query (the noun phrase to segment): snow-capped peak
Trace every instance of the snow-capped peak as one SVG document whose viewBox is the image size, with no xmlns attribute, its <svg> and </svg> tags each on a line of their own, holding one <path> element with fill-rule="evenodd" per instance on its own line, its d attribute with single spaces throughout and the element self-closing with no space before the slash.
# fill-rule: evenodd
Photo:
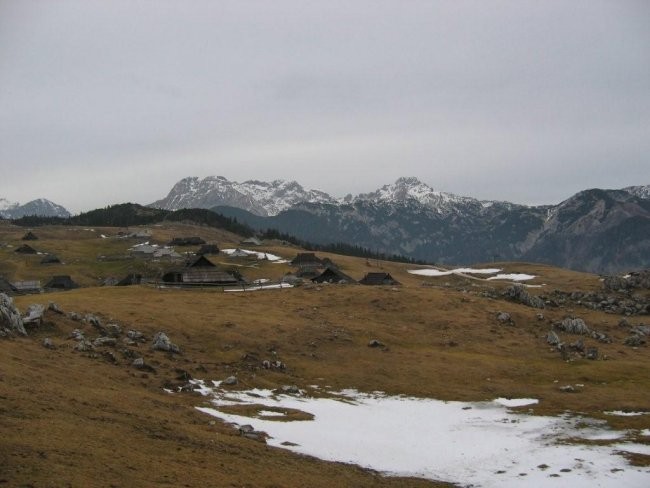
<svg viewBox="0 0 650 488">
<path fill-rule="evenodd" d="M 35 215 L 39 216 L 58 217 L 69 217 L 70 213 L 63 207 L 46 199 L 42 198 L 36 199 L 22 205 L 10 202 L 3 198 L 0 198 L 0 217 L 11 219 L 16 219 L 25 216 L 31 216 Z"/>
<path fill-rule="evenodd" d="M 650 199 L 650 185 L 646 185 L 642 186 L 632 186 L 623 188 L 623 190 L 637 197 L 644 199 Z"/>
<path fill-rule="evenodd" d="M 399 204 L 409 201 L 414 201 L 431 209 L 439 213 L 444 214 L 449 213 L 455 206 L 470 204 L 474 205 L 479 203 L 476 199 L 460 196 L 453 194 L 444 192 L 436 191 L 428 185 L 422 182 L 417 177 L 400 177 L 393 184 L 385 185 L 374 192 L 359 195 L 354 199 L 357 201 L 364 201 L 383 202 Z"/>
<path fill-rule="evenodd" d="M 151 206 L 172 210 L 191 207 L 210 208 L 217 206 L 230 206 L 244 209 L 258 215 L 275 215 L 299 203 L 305 202 L 318 203 L 333 203 L 337 202 L 329 195 L 319 190 L 306 190 L 295 181 L 288 181 L 279 179 L 268 182 L 253 180 L 242 182 L 231 181 L 222 176 L 210 176 L 201 180 L 197 177 L 184 178 L 175 185 L 166 198 L 152 203 Z"/>
</svg>

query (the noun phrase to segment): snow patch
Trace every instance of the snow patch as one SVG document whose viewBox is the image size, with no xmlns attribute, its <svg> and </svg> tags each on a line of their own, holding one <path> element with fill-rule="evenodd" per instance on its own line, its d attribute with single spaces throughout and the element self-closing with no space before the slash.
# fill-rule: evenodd
<svg viewBox="0 0 650 488">
<path fill-rule="evenodd" d="M 271 435 L 268 444 L 326 460 L 355 464 L 391 475 L 416 477 L 453 482 L 468 486 L 493 487 L 579 487 L 609 486 L 644 487 L 648 485 L 648 468 L 630 466 L 619 451 L 633 452 L 644 451 L 650 448 L 640 444 L 620 443 L 613 446 L 576 444 L 565 440 L 580 438 L 581 427 L 586 422 L 593 426 L 601 425 L 597 421 L 567 414 L 557 417 L 532 416 L 511 411 L 498 401 L 473 403 L 451 402 L 380 394 L 365 394 L 352 390 L 334 392 L 335 398 L 320 398 L 275 394 L 269 390 L 229 391 L 214 389 L 212 393 L 212 407 L 196 407 L 200 411 L 237 425 L 248 424 Z M 282 422 L 220 412 L 219 406 L 244 404 L 295 409 L 313 414 L 313 420 Z M 534 399 L 496 399 L 523 406 Z M 282 445 L 287 442 L 299 445 Z"/>
<path fill-rule="evenodd" d="M 496 268 L 477 269 L 473 268 L 458 268 L 451 270 L 442 270 L 430 268 L 430 269 L 407 270 L 408 273 L 421 276 L 428 276 L 433 277 L 442 276 L 446 276 L 454 274 L 494 274 L 503 270 Z"/>
<path fill-rule="evenodd" d="M 525 281 L 530 280 L 536 278 L 536 275 L 532 275 L 520 273 L 514 273 L 510 274 L 500 274 L 487 278 L 487 280 L 502 280 L 521 281 Z"/>
</svg>

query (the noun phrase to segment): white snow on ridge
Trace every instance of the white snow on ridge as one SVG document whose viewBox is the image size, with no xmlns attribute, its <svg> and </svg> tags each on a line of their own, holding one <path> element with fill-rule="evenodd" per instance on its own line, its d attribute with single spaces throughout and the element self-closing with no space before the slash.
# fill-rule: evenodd
<svg viewBox="0 0 650 488">
<path fill-rule="evenodd" d="M 500 405 L 507 407 L 517 407 L 533 405 L 539 403 L 539 400 L 535 399 L 528 398 L 514 399 L 502 398 L 498 398 L 493 401 Z"/>
<path fill-rule="evenodd" d="M 570 438 L 583 438 L 584 424 L 589 425 L 589 436 L 606 426 L 604 422 L 572 416 L 546 417 L 515 413 L 497 401 L 476 403 L 446 402 L 429 399 L 362 394 L 352 390 L 338 393 L 343 398 L 310 398 L 302 396 L 275 395 L 270 391 L 260 390 L 235 392 L 206 387 L 203 382 L 198 382 L 203 394 L 211 397 L 215 408 L 197 407 L 200 411 L 238 425 L 248 424 L 271 435 L 268 444 L 326 460 L 351 463 L 397 476 L 413 476 L 479 487 L 519 487 L 523 486 L 548 487 L 645 487 L 649 485 L 650 471 L 647 467 L 632 467 L 618 451 L 645 452 L 649 446 L 618 441 L 615 445 L 585 445 L 561 442 Z M 218 410 L 220 405 L 259 405 L 263 412 L 269 407 L 297 409 L 314 415 L 314 420 L 282 422 L 224 413 Z M 528 405 L 533 399 L 497 399 L 511 404 Z M 291 441 L 295 446 L 281 445 Z M 625 438 L 624 431 L 618 438 Z"/>
<path fill-rule="evenodd" d="M 525 281 L 530 280 L 536 278 L 536 275 L 532 275 L 520 273 L 513 273 L 511 274 L 499 274 L 495 276 L 487 278 L 487 280 L 502 280 L 521 281 Z"/>
<path fill-rule="evenodd" d="M 467 268 L 458 268 L 451 270 L 444 270 L 446 271 L 430 268 L 432 269 L 407 270 L 408 273 L 421 276 L 427 276 L 431 277 L 446 276 L 454 274 L 493 274 L 498 273 L 502 269 L 492 268 L 483 269 Z"/>
<path fill-rule="evenodd" d="M 454 274 L 492 274 L 499 273 L 503 269 L 493 268 L 478 269 L 472 268 L 458 268 L 450 270 L 440 270 L 432 268 L 427 269 L 407 270 L 408 273 L 421 276 L 434 277 L 448 276 Z M 500 280 L 523 281 L 534 279 L 537 276 L 520 273 L 502 273 L 486 278 L 488 280 Z"/>
<path fill-rule="evenodd" d="M 277 283 L 279 284 L 265 285 L 252 285 L 240 288 L 229 288 L 223 290 L 226 292 L 250 292 L 262 290 L 276 289 L 293 288 L 293 285 L 286 283 Z"/>
<path fill-rule="evenodd" d="M 257 259 L 263 260 L 265 259 L 269 261 L 278 261 L 282 259 L 282 258 L 276 255 L 269 253 L 254 251 L 242 249 L 224 249 L 220 251 L 227 255 L 230 255 L 237 251 L 245 253 L 249 255 L 256 255 Z"/>
</svg>

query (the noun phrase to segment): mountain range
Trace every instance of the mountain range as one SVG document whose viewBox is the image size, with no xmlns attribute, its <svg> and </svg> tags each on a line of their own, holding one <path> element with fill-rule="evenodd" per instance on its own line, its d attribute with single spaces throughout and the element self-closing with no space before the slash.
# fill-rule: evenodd
<svg viewBox="0 0 650 488">
<path fill-rule="evenodd" d="M 650 267 L 650 185 L 629 187 L 621 190 L 592 189 L 583 191 L 556 205 L 529 206 L 500 201 L 484 201 L 434 190 L 416 178 L 401 178 L 372 192 L 337 199 L 319 190 L 307 190 L 295 181 L 276 180 L 271 182 L 251 181 L 240 183 L 219 176 L 202 179 L 195 177 L 184 178 L 176 184 L 165 198 L 154 202 L 149 206 L 172 210 L 195 207 L 211 209 L 261 230 L 272 228 L 315 243 L 345 242 L 389 254 L 398 254 L 442 264 L 454 264 L 514 260 L 541 262 L 584 271 L 607 273 Z"/>
<path fill-rule="evenodd" d="M 0 197 L 0 217 L 7 219 L 15 219 L 27 216 L 62 217 L 69 217 L 70 213 L 63 207 L 49 200 L 41 198 L 33 200 L 25 204 L 21 204 L 9 201 Z"/>
</svg>

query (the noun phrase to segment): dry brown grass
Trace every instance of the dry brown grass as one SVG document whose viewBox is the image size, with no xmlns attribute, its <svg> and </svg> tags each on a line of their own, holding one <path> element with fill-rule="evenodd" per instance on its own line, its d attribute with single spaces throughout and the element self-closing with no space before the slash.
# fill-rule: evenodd
<svg viewBox="0 0 650 488">
<path fill-rule="evenodd" d="M 330 285 L 248 293 L 225 293 L 214 290 L 171 290 L 143 286 L 123 288 L 86 288 L 69 292 L 15 298 L 21 309 L 34 302 L 56 301 L 63 310 L 98 314 L 106 321 L 115 321 L 125 328 L 136 328 L 150 336 L 162 329 L 183 349 L 180 356 L 170 356 L 141 346 L 138 350 L 157 373 L 142 374 L 116 350 L 117 364 L 73 350 L 69 332 L 81 324 L 49 313 L 48 323 L 24 338 L 0 341 L 0 425 L 4 438 L 0 446 L 0 477 L 10 486 L 142 486 L 161 485 L 182 486 L 428 486 L 426 481 L 386 478 L 358 468 L 299 456 L 239 437 L 235 430 L 194 410 L 205 401 L 192 394 L 167 395 L 161 387 L 176 382 L 179 368 L 197 378 L 220 379 L 236 374 L 239 388 L 318 385 L 454 400 L 486 400 L 501 396 L 540 398 L 536 413 L 554 414 L 568 410 L 604 418 L 615 428 L 650 428 L 650 417 L 604 417 L 605 410 L 645 410 L 650 409 L 649 348 L 632 349 L 621 344 L 627 333 L 617 326 L 620 317 L 583 309 L 547 309 L 543 322 L 537 319 L 538 310 L 480 295 L 483 288 L 504 286 L 461 278 L 426 279 L 406 273 L 410 266 L 331 255 L 347 273 L 358 279 L 367 271 L 386 270 L 405 285 L 398 288 Z M 607 360 L 565 362 L 544 343 L 551 322 L 567 315 L 579 315 L 592 327 L 613 337 L 613 344 L 595 344 Z M 548 288 L 591 290 L 599 286 L 598 277 L 527 263 L 498 263 L 509 272 L 537 273 Z M 76 238 L 84 233 L 79 230 L 69 239 L 56 234 L 42 241 L 78 253 L 81 264 L 106 240 Z M 264 262 L 249 270 L 252 277 L 280 277 L 289 267 Z M 284 371 L 264 370 L 260 363 L 265 359 L 279 359 L 288 366 Z M 516 325 L 501 325 L 494 319 L 498 311 L 509 311 Z M 280 246 L 262 249 L 290 258 L 296 250 Z M 4 254 L 2 267 L 12 264 L 26 272 L 19 259 Z M 47 335 L 58 345 L 57 350 L 45 350 L 39 343 Z M 562 393 L 558 386 L 584 384 L 578 393 Z M 386 348 L 368 348 L 370 339 L 379 339 Z M 170 239 L 178 229 L 173 228 L 163 238 Z M 83 329 L 93 337 L 92 329 L 86 324 Z"/>
</svg>

